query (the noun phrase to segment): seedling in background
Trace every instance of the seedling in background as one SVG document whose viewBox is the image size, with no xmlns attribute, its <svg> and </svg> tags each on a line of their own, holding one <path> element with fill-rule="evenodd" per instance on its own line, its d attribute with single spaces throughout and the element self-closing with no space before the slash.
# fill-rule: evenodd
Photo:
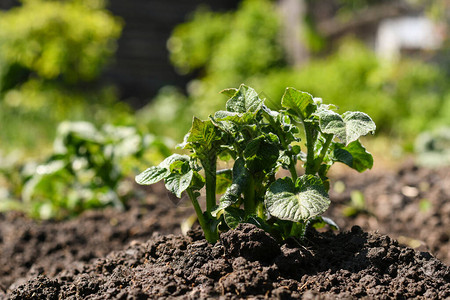
<svg viewBox="0 0 450 300">
<path fill-rule="evenodd" d="M 308 224 L 332 222 L 320 216 L 328 207 L 330 203 L 328 194 L 329 186 L 327 172 L 335 162 L 341 162 L 360 172 L 372 168 L 373 158 L 359 142 L 359 138 L 375 130 L 376 126 L 369 116 L 361 112 L 347 112 L 341 115 L 335 112 L 335 106 L 325 104 L 319 99 L 293 88 L 287 88 L 281 100 L 282 109 L 277 111 L 269 109 L 253 88 L 242 85 L 237 89 L 228 89 L 221 92 L 230 98 L 226 104 L 226 110 L 216 112 L 206 120 L 201 120 L 194 117 L 192 126 L 179 148 L 190 150 L 190 155 L 172 154 L 160 164 L 149 168 L 136 177 L 137 183 L 147 185 L 164 180 L 167 189 L 179 197 L 185 191 L 191 200 L 206 238 L 211 243 L 217 241 L 220 231 L 225 231 L 243 222 L 252 223 L 269 232 L 276 237 L 283 239 L 291 236 L 301 238 Z M 216 170 L 219 160 L 229 160 L 234 162 L 232 169 Z M 200 191 L 204 186 L 206 193 L 206 210 L 202 211 L 199 202 Z M 290 175 L 283 178 L 275 177 L 280 168 L 288 169 Z M 304 175 L 298 176 L 296 168 L 298 161 L 302 162 Z M 301 151 L 301 132 L 305 140 L 305 152 Z M 199 172 L 203 169 L 203 175 Z"/>
</svg>

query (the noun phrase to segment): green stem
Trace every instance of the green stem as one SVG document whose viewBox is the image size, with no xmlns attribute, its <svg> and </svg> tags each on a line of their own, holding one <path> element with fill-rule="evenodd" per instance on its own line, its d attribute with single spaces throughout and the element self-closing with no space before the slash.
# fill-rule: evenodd
<svg viewBox="0 0 450 300">
<path fill-rule="evenodd" d="M 316 138 L 314 136 L 314 127 L 313 129 L 310 123 L 304 122 L 304 125 L 306 137 L 307 156 L 307 160 L 305 166 L 305 173 L 308 174 L 315 174 L 316 172 L 315 168 L 314 155 L 314 146 Z"/>
<path fill-rule="evenodd" d="M 244 193 L 244 209 L 246 214 L 248 215 L 256 213 L 255 193 L 255 182 L 253 176 L 254 175 L 250 175 L 245 189 L 243 195 Z"/>
<path fill-rule="evenodd" d="M 291 176 L 293 180 L 293 182 L 297 182 L 296 181 L 298 177 L 296 170 L 295 165 L 293 162 L 293 159 L 291 159 L 291 162 L 289 166 L 289 170 L 291 174 Z"/>
<path fill-rule="evenodd" d="M 288 149 L 288 145 L 289 146 L 286 142 L 283 132 L 280 131 L 280 126 L 277 126 L 276 122 L 273 120 L 272 116 L 268 115 L 267 120 L 268 118 L 269 122 L 273 128 L 275 128 L 277 135 L 280 139 L 282 146 L 284 149 Z M 291 176 L 294 182 L 296 181 L 298 177 L 297 172 L 295 167 L 296 163 L 296 158 L 295 160 L 293 155 L 291 158 L 290 156 L 290 161 L 289 170 L 291 174 Z"/>
<path fill-rule="evenodd" d="M 192 189 L 189 188 L 185 191 L 187 191 L 189 198 L 190 198 L 195 210 L 197 217 L 199 221 L 200 225 L 204 232 L 206 240 L 211 243 L 215 243 L 217 241 L 218 237 L 218 233 L 216 232 L 212 232 L 207 221 L 204 216 L 200 206 L 198 202 L 197 198 L 192 190 Z"/>
<path fill-rule="evenodd" d="M 264 205 L 263 201 L 262 201 L 258 203 L 256 209 L 257 216 L 263 220 L 267 219 L 266 218 Z"/>
<path fill-rule="evenodd" d="M 304 223 L 297 222 L 293 222 L 292 225 L 289 235 L 289 236 L 301 238 L 304 236 L 305 231 L 305 227 L 306 227 Z"/>
<path fill-rule="evenodd" d="M 315 163 L 315 171 L 317 171 L 323 161 L 324 158 L 329 148 L 333 138 L 333 134 L 328 134 L 324 136 L 326 138 L 325 142 L 322 147 L 321 151 Z"/>
<path fill-rule="evenodd" d="M 206 160 L 202 160 L 202 165 L 205 171 L 205 180 L 206 200 L 206 211 L 211 212 L 216 205 L 216 154 L 209 156 Z"/>
</svg>

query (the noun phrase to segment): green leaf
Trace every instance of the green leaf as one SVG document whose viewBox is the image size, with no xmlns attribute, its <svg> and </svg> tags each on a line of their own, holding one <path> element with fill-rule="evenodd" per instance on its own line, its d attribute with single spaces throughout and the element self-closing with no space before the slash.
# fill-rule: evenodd
<svg viewBox="0 0 450 300">
<path fill-rule="evenodd" d="M 236 203 L 240 198 L 240 196 L 245 187 L 246 187 L 247 181 L 250 175 L 249 172 L 245 166 L 245 163 L 243 159 L 237 159 L 233 167 L 233 178 L 232 183 L 226 190 L 224 194 L 219 201 L 219 205 L 212 211 L 212 215 L 215 216 L 222 210 Z"/>
<path fill-rule="evenodd" d="M 253 124 L 256 123 L 255 116 L 256 115 L 252 112 L 239 113 L 227 111 L 217 111 L 214 115 L 214 119 L 218 121 L 228 121 L 232 122 L 237 125 Z"/>
<path fill-rule="evenodd" d="M 315 110 L 315 106 L 312 95 L 308 93 L 299 91 L 293 88 L 287 88 L 282 98 L 282 107 L 286 108 L 296 116 L 302 118 L 300 119 L 305 119 L 309 117 Z"/>
<path fill-rule="evenodd" d="M 324 227 L 327 225 L 329 225 L 332 229 L 337 230 L 339 230 L 339 226 L 331 219 L 326 217 L 320 216 L 316 216 L 315 218 L 311 219 L 308 225 L 312 226 L 317 229 L 319 229 Z"/>
<path fill-rule="evenodd" d="M 229 227 L 233 229 L 235 228 L 241 223 L 245 222 L 245 212 L 244 210 L 233 207 L 227 207 L 224 212 L 224 218 L 225 222 L 228 226 Z"/>
<path fill-rule="evenodd" d="M 346 125 L 342 117 L 337 113 L 331 110 L 322 110 L 315 114 L 319 117 L 319 126 L 321 131 L 326 134 L 332 134 L 338 137 L 341 141 L 345 142 L 347 138 Z"/>
<path fill-rule="evenodd" d="M 346 125 L 346 137 L 345 144 L 347 145 L 356 140 L 360 137 L 365 135 L 376 130 L 376 125 L 368 115 L 364 113 L 358 111 L 354 112 L 349 111 L 344 113 L 342 117 Z"/>
<path fill-rule="evenodd" d="M 150 185 L 160 181 L 161 180 L 165 178 L 170 174 L 170 170 L 156 166 L 152 166 L 141 173 L 135 177 L 135 180 L 138 184 L 143 185 Z"/>
<path fill-rule="evenodd" d="M 238 89 L 234 88 L 227 88 L 229 89 L 225 89 L 220 92 L 222 94 L 231 98 L 232 97 L 238 92 Z"/>
<path fill-rule="evenodd" d="M 275 166 L 280 155 L 278 147 L 276 145 L 269 143 L 265 141 L 264 136 L 261 136 L 255 139 L 254 139 L 248 143 L 243 153 L 246 163 L 248 169 L 253 172 L 257 172 L 265 170 L 269 170 Z"/>
<path fill-rule="evenodd" d="M 147 169 L 135 177 L 135 181 L 139 184 L 144 185 L 148 185 L 153 184 L 165 178 L 170 175 L 172 170 L 171 166 L 175 163 L 180 162 L 189 162 L 190 158 L 186 155 L 174 154 L 168 157 L 157 166 L 153 166 Z"/>
<path fill-rule="evenodd" d="M 227 111 L 232 112 L 240 113 L 251 112 L 255 112 L 260 110 L 263 104 L 263 102 L 259 97 L 256 91 L 252 88 L 242 84 L 237 92 L 227 101 L 226 106 Z"/>
<path fill-rule="evenodd" d="M 326 134 L 332 134 L 336 136 L 346 145 L 347 145 L 365 135 L 375 130 L 376 128 L 375 124 L 367 114 L 360 112 L 347 112 L 342 115 L 342 117 L 334 111 L 326 109 L 321 109 L 315 114 L 319 119 L 319 126 L 321 131 Z"/>
<path fill-rule="evenodd" d="M 194 171 L 192 170 L 191 170 L 184 174 L 173 173 L 171 174 L 166 178 L 165 179 L 165 185 L 167 189 L 173 193 L 179 198 L 181 198 L 181 196 L 182 192 L 186 190 L 190 185 L 193 178 Z"/>
<path fill-rule="evenodd" d="M 357 140 L 344 147 L 343 145 L 336 143 L 333 153 L 334 157 L 334 160 L 345 164 L 359 172 L 362 172 L 373 167 L 373 159 L 372 155 L 368 152 L 366 150 L 361 144 L 358 140 Z"/>
<path fill-rule="evenodd" d="M 221 194 L 225 193 L 226 189 L 232 184 L 232 170 L 230 169 L 224 169 L 226 170 L 221 170 L 217 172 L 216 173 L 216 194 Z"/>
<path fill-rule="evenodd" d="M 220 139 L 220 137 L 218 134 L 217 129 L 214 125 L 211 120 L 202 121 L 194 116 L 191 128 L 186 139 L 186 143 L 198 143 L 204 147 L 206 146 L 208 149 L 208 146 L 212 145 L 213 141 Z"/>
<path fill-rule="evenodd" d="M 295 222 L 305 221 L 324 212 L 328 208 L 330 201 L 322 182 L 319 178 L 313 175 L 304 175 L 297 179 L 295 186 L 290 177 L 279 179 L 270 185 L 265 196 L 265 204 L 270 214 L 282 220 L 287 220 Z"/>
</svg>

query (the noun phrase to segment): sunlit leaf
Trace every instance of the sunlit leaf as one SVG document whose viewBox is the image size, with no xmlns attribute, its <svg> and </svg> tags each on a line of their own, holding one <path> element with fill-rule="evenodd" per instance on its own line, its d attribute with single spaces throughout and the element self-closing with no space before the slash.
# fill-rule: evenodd
<svg viewBox="0 0 450 300">
<path fill-rule="evenodd" d="M 365 135 L 376 130 L 376 125 L 368 115 L 364 113 L 356 111 L 354 112 L 349 111 L 344 113 L 342 117 L 346 125 L 346 137 L 345 144 L 347 145 L 356 140 L 360 137 Z"/>
<path fill-rule="evenodd" d="M 335 144 L 335 148 L 333 152 L 334 158 L 336 161 L 341 162 L 358 171 L 358 172 L 362 172 L 373 167 L 373 159 L 372 155 L 368 152 L 366 150 L 361 144 L 358 140 L 356 140 L 346 146 L 339 144 Z"/>
<path fill-rule="evenodd" d="M 295 114 L 295 115 L 304 119 L 308 118 L 314 111 L 315 107 L 312 95 L 308 93 L 297 90 L 293 88 L 287 88 L 282 98 L 282 107 L 286 108 Z"/>
<path fill-rule="evenodd" d="M 330 201 L 328 195 L 325 190 L 322 182 L 318 177 L 311 175 L 305 175 L 300 177 L 295 185 L 289 177 L 279 179 L 270 185 L 265 196 L 265 204 L 270 214 L 282 220 L 289 220 L 295 222 L 302 222 L 322 213 L 328 208 Z"/>
<path fill-rule="evenodd" d="M 227 111 L 239 113 L 251 112 L 255 112 L 262 108 L 263 102 L 259 97 L 256 91 L 252 88 L 245 85 L 241 85 L 236 93 L 227 101 L 226 106 Z"/>
</svg>

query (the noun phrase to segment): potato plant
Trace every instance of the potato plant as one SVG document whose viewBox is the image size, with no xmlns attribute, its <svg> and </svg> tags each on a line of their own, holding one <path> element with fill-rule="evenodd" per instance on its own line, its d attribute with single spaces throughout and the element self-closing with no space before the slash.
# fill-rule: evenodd
<svg viewBox="0 0 450 300">
<path fill-rule="evenodd" d="M 206 120 L 193 119 L 192 126 L 179 147 L 190 151 L 190 155 L 173 154 L 158 165 L 150 167 L 136 177 L 137 183 L 147 185 L 163 180 L 167 189 L 179 198 L 184 191 L 189 196 L 207 240 L 213 244 L 219 238 L 219 232 L 234 228 L 241 222 L 253 223 L 280 239 L 303 236 L 307 225 L 313 222 L 329 222 L 320 216 L 330 205 L 327 172 L 335 162 L 341 162 L 360 172 L 372 167 L 373 159 L 359 141 L 360 137 L 375 131 L 376 125 L 367 114 L 350 110 L 341 115 L 336 112 L 336 106 L 321 103 L 322 99 L 314 98 L 308 93 L 291 88 L 287 88 L 281 100 L 282 110 L 270 110 L 254 89 L 242 84 L 238 89 L 226 89 L 221 93 L 229 97 L 225 110 L 217 111 Z M 204 186 L 206 194 L 206 209 L 204 212 L 199 203 L 200 191 Z M 218 169 L 221 161 L 232 161 L 232 169 Z M 278 171 L 282 168 L 288 170 L 289 176 L 280 178 Z M 297 162 L 302 162 L 304 171 L 297 173 Z"/>
</svg>

